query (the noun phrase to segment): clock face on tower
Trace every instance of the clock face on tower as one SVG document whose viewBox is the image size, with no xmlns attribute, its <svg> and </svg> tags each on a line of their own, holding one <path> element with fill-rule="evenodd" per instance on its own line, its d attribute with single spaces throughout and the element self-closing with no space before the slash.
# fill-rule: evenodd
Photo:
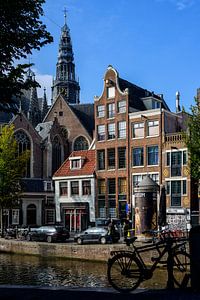
<svg viewBox="0 0 200 300">
<path fill-rule="evenodd" d="M 62 88 L 61 90 L 61 94 L 65 96 L 67 95 L 67 89 L 66 88 Z"/>
</svg>

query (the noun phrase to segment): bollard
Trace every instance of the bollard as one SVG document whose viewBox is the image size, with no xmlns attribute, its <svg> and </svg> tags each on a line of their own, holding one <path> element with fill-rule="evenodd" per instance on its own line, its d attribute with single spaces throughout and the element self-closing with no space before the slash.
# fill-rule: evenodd
<svg viewBox="0 0 200 300">
<path fill-rule="evenodd" d="M 189 243 L 190 247 L 191 263 L 190 267 L 191 271 L 191 284 L 192 290 L 196 291 L 200 291 L 200 248 L 200 227 L 199 225 L 192 228 L 191 229 L 189 233 Z"/>
</svg>

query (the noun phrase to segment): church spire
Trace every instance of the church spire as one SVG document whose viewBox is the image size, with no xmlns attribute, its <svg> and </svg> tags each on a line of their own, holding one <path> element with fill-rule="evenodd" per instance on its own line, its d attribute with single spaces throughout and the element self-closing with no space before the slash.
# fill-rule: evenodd
<svg viewBox="0 0 200 300">
<path fill-rule="evenodd" d="M 44 88 L 44 92 L 42 104 L 42 121 L 46 115 L 48 111 L 49 106 L 48 108 L 48 106 L 46 94 L 46 88 Z"/>
<path fill-rule="evenodd" d="M 65 99 L 68 103 L 75 104 L 79 103 L 79 94 L 80 88 L 79 84 L 76 80 L 75 75 L 75 71 L 74 56 L 72 47 L 72 43 L 70 34 L 70 30 L 67 24 L 67 12 L 65 8 L 64 13 L 64 25 L 61 30 L 60 42 L 59 43 L 58 58 L 56 68 L 56 77 L 53 83 L 52 91 L 53 101 L 54 102 L 59 94 L 62 94 Z"/>
</svg>

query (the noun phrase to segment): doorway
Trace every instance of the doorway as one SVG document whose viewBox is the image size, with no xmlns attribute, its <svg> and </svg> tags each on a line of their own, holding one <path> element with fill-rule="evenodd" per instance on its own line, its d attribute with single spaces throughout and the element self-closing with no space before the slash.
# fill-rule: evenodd
<svg viewBox="0 0 200 300">
<path fill-rule="evenodd" d="M 31 204 L 27 206 L 27 225 L 29 226 L 36 225 L 36 206 L 33 204 Z"/>
</svg>

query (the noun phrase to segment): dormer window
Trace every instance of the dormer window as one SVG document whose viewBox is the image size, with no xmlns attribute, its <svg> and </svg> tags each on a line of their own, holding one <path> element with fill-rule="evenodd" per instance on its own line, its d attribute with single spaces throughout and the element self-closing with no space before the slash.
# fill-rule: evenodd
<svg viewBox="0 0 200 300">
<path fill-rule="evenodd" d="M 71 157 L 69 158 L 70 162 L 70 169 L 81 169 L 82 165 L 83 165 L 84 159 L 83 157 Z"/>
<path fill-rule="evenodd" d="M 80 167 L 80 160 L 79 159 L 75 159 L 71 161 L 71 169 L 79 169 Z"/>
<path fill-rule="evenodd" d="M 160 102 L 156 101 L 157 100 L 152 100 L 152 109 L 160 108 Z"/>
</svg>

